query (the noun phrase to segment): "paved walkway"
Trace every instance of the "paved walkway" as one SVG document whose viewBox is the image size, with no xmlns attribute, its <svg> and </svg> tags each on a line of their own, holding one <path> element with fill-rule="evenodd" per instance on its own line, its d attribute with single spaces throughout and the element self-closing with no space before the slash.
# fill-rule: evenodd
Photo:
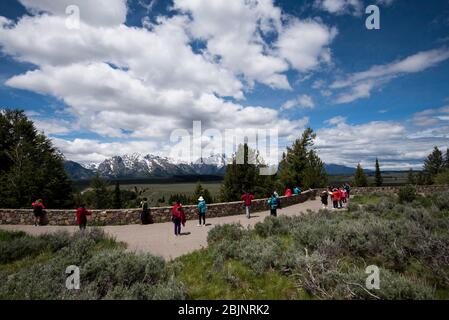
<svg viewBox="0 0 449 320">
<path fill-rule="evenodd" d="M 244 215 L 212 218 L 206 220 L 207 227 L 197 227 L 197 220 L 186 221 L 186 226 L 182 230 L 183 235 L 179 237 L 174 236 L 173 223 L 170 222 L 147 225 L 134 225 L 110 226 L 100 227 L 109 234 L 119 241 L 125 242 L 128 246 L 128 250 L 148 252 L 155 255 L 161 256 L 167 260 L 173 259 L 182 255 L 207 246 L 207 233 L 213 226 L 222 224 L 233 223 L 241 223 L 244 227 L 253 226 L 258 222 L 263 221 L 265 217 L 269 215 L 269 211 L 254 213 L 251 219 L 247 219 Z M 60 230 L 66 230 L 70 232 L 75 232 L 78 228 L 74 226 L 38 226 L 40 227 L 25 225 L 0 225 L 0 229 L 7 230 L 21 230 L 33 235 L 37 235 L 54 232 Z M 317 200 L 310 200 L 303 203 L 291 206 L 278 210 L 278 215 L 298 215 L 309 209 L 315 211 L 321 208 L 321 204 L 318 198 Z"/>
</svg>

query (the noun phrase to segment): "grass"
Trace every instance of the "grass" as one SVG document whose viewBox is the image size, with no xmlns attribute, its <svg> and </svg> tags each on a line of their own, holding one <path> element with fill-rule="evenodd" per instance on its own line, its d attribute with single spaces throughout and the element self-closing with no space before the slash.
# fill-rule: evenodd
<svg viewBox="0 0 449 320">
<path fill-rule="evenodd" d="M 0 232 L 0 299 L 206 299 L 219 300 L 236 299 L 240 300 L 337 299 L 449 299 L 449 220 L 449 193 L 427 197 L 417 196 L 414 200 L 401 203 L 397 197 L 376 195 L 355 197 L 356 206 L 350 206 L 347 211 L 339 213 L 325 210 L 294 217 L 268 217 L 250 230 L 237 224 L 219 225 L 209 231 L 207 248 L 187 254 L 167 263 L 160 258 L 145 254 L 126 252 L 124 243 L 119 243 L 93 228 L 85 235 L 79 233 L 72 236 L 63 233 L 33 237 L 20 232 Z M 63 286 L 65 267 L 71 264 L 80 265 L 83 285 L 81 292 L 68 292 Z M 365 268 L 373 264 L 380 268 L 381 286 L 380 290 L 370 291 L 365 288 L 366 275 Z"/>
<path fill-rule="evenodd" d="M 351 202 L 362 205 L 370 204 L 374 204 L 374 205 L 378 204 L 381 201 L 382 197 L 378 195 L 355 195 L 352 199 L 351 197 Z"/>
<path fill-rule="evenodd" d="M 300 288 L 296 288 L 294 282 L 290 277 L 280 274 L 273 270 L 266 271 L 261 275 L 256 275 L 250 268 L 235 260 L 226 261 L 222 270 L 216 270 L 214 266 L 214 259 L 212 254 L 209 249 L 203 249 L 176 259 L 176 263 L 182 264 L 182 269 L 176 276 L 184 283 L 187 289 L 187 298 L 195 300 L 230 300 L 234 299 L 241 300 L 252 300 L 256 299 L 265 300 L 280 300 L 303 299 L 310 299 L 311 297 Z"/>
</svg>

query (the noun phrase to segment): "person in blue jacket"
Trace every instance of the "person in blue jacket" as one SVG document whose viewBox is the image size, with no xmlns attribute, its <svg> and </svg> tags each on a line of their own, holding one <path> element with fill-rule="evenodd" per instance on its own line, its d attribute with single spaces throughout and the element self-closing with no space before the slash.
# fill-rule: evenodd
<svg viewBox="0 0 449 320">
<path fill-rule="evenodd" d="M 294 195 L 298 195 L 301 194 L 301 189 L 297 186 L 296 186 L 293 191 Z"/>
<path fill-rule="evenodd" d="M 199 201 L 198 205 L 199 211 L 199 222 L 198 226 L 206 226 L 206 202 L 205 200 L 201 195 L 198 200 Z M 203 221 L 203 225 L 202 223 Z"/>
<path fill-rule="evenodd" d="M 280 201 L 276 192 L 274 192 L 271 197 L 271 198 L 268 199 L 267 204 L 269 205 L 270 209 L 270 215 L 276 217 L 277 215 L 277 208 L 279 208 L 280 202 Z"/>
</svg>

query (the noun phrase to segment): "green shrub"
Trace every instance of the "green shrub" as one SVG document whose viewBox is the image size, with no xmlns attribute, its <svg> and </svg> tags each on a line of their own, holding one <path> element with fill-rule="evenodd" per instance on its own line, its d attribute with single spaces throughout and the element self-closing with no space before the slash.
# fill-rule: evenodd
<svg viewBox="0 0 449 320">
<path fill-rule="evenodd" d="M 417 197 L 416 189 L 415 187 L 411 185 L 408 185 L 401 188 L 400 189 L 398 195 L 400 204 L 401 203 L 406 203 L 413 202 Z"/>
<path fill-rule="evenodd" d="M 278 218 L 269 216 L 264 219 L 264 222 L 260 222 L 255 225 L 254 229 L 257 234 L 262 237 L 266 237 L 276 235 L 285 235 L 289 233 L 289 228 L 288 226 L 292 220 L 289 216 L 281 216 Z"/>
<path fill-rule="evenodd" d="M 244 230 L 242 225 L 234 223 L 235 224 L 227 224 L 215 226 L 214 228 L 209 231 L 207 239 L 209 245 L 212 245 L 223 240 L 238 241 L 242 239 L 248 231 Z"/>
</svg>

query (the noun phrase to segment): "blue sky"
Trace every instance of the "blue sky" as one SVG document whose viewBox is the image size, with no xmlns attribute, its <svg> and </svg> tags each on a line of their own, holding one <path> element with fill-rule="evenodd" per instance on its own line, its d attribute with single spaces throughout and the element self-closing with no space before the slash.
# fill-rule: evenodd
<svg viewBox="0 0 449 320">
<path fill-rule="evenodd" d="M 309 125 L 317 132 L 316 150 L 325 162 L 353 166 L 359 162 L 366 167 L 372 167 L 377 156 L 385 169 L 420 168 L 423 159 L 435 145 L 445 149 L 449 144 L 449 1 L 387 0 L 234 1 L 178 0 L 171 1 L 143 0 L 59 0 L 9 0 L 0 2 L 0 108 L 24 108 L 40 130 L 49 135 L 68 159 L 86 163 L 98 162 L 105 158 L 126 153 L 152 153 L 174 157 L 174 148 L 184 154 L 178 160 L 184 160 L 189 143 L 171 141 L 170 136 L 177 130 L 191 131 L 193 121 L 202 121 L 202 129 L 213 129 L 223 134 L 227 129 L 244 129 L 250 132 L 259 129 L 274 129 L 278 131 L 280 152 Z M 380 30 L 367 30 L 365 8 L 372 3 L 380 8 Z M 77 28 L 68 27 L 66 9 L 70 5 L 78 6 L 80 20 Z M 220 152 L 221 140 L 202 138 L 203 154 Z"/>
</svg>

